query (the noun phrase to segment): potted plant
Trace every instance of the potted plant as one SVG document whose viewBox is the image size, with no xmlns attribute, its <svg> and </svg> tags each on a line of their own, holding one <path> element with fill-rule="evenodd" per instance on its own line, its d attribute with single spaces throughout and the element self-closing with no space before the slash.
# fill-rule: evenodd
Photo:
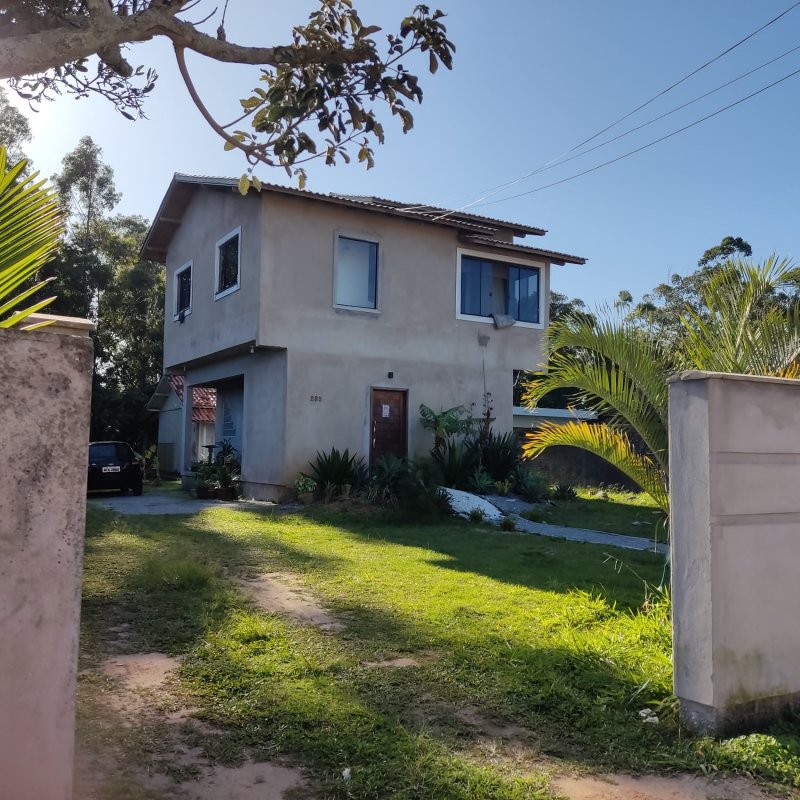
<svg viewBox="0 0 800 800">
<path fill-rule="evenodd" d="M 294 486 L 297 492 L 298 501 L 304 505 L 308 505 L 314 501 L 317 488 L 317 482 L 312 478 L 302 474 L 295 482 Z"/>
</svg>

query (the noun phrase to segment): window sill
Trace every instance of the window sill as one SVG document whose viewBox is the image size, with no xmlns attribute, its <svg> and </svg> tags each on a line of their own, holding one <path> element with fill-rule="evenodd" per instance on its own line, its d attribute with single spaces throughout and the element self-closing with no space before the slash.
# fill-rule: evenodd
<svg viewBox="0 0 800 800">
<path fill-rule="evenodd" d="M 481 323 L 486 324 L 494 325 L 494 320 L 490 317 L 486 317 L 456 313 L 456 319 L 461 320 Z M 515 321 L 512 328 L 543 329 L 544 327 L 542 323 L 535 323 L 520 321 Z"/>
<path fill-rule="evenodd" d="M 173 315 L 173 322 L 179 322 L 180 320 L 181 313 L 183 313 L 184 319 L 192 314 L 191 308 L 188 308 L 183 310 L 183 311 Z"/>
<path fill-rule="evenodd" d="M 215 293 L 214 298 L 215 301 L 219 300 L 239 290 L 240 288 L 240 284 L 237 284 L 218 293 Z"/>
<path fill-rule="evenodd" d="M 379 316 L 381 313 L 380 309 L 366 308 L 365 307 L 349 306 L 334 304 L 333 307 L 335 311 L 348 312 L 358 314 L 366 314 L 375 316 Z"/>
</svg>

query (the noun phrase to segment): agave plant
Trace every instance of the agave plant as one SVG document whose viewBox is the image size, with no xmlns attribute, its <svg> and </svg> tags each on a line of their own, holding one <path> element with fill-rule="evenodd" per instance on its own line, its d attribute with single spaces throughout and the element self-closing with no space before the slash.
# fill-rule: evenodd
<svg viewBox="0 0 800 800">
<path fill-rule="evenodd" d="M 701 315 L 688 309 L 681 318 L 686 334 L 673 352 L 666 350 L 654 332 L 610 313 L 595 320 L 580 316 L 563 318 L 549 327 L 547 342 L 548 371 L 530 383 L 524 400 L 532 406 L 553 389 L 572 389 L 577 397 L 607 421 L 596 423 L 577 421 L 563 425 L 549 424 L 528 435 L 522 449 L 527 457 L 534 457 L 550 446 L 565 445 L 588 450 L 614 465 L 646 491 L 663 511 L 669 512 L 668 461 L 667 377 L 681 369 L 794 377 L 800 374 L 800 310 L 794 301 L 788 309 L 774 302 L 777 291 L 800 281 L 800 271 L 787 261 L 773 257 L 758 265 L 736 259 L 725 264 L 702 292 L 705 309 Z"/>
<path fill-rule="evenodd" d="M 22 174 L 27 163 L 24 159 L 15 165 L 7 167 L 6 148 L 0 145 L 0 328 L 16 327 L 32 314 L 44 308 L 56 298 L 48 297 L 22 309 L 22 304 L 49 283 L 50 279 L 25 287 L 43 265 L 49 261 L 58 247 L 64 229 L 63 216 L 55 193 L 46 186 L 46 181 L 36 181 L 37 173 L 25 179 Z M 28 330 L 43 324 L 22 326 Z"/>
</svg>

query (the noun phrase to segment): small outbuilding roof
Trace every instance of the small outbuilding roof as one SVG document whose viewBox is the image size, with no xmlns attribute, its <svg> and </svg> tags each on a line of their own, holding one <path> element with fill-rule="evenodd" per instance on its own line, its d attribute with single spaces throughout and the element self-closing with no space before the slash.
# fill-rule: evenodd
<svg viewBox="0 0 800 800">
<path fill-rule="evenodd" d="M 193 392 L 192 422 L 214 423 L 216 419 L 216 392 L 214 388 L 200 387 L 194 387 Z M 147 409 L 153 411 L 160 411 L 170 393 L 174 392 L 182 404 L 184 400 L 184 380 L 182 376 L 168 375 L 163 375 L 160 380 L 154 392 L 147 405 Z"/>
</svg>

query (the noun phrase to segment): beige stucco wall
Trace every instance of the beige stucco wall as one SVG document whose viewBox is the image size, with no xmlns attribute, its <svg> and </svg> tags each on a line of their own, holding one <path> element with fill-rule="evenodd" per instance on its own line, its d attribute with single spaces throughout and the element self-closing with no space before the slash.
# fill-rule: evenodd
<svg viewBox="0 0 800 800">
<path fill-rule="evenodd" d="M 0 743 L 0 797 L 16 800 L 67 800 L 71 797 L 74 719 L 87 470 L 92 359 L 92 340 L 43 332 L 26 333 L 0 330 L 0 427 L 3 453 L 0 500 Z"/>
<path fill-rule="evenodd" d="M 699 729 L 713 731 L 745 726 L 776 713 L 784 706 L 800 704 L 800 629 L 795 620 L 800 603 L 800 461 L 800 382 L 739 376 L 687 373 L 670 383 L 670 464 L 675 686 L 685 717 Z"/>
<path fill-rule="evenodd" d="M 259 322 L 260 248 L 260 204 L 258 195 L 254 194 L 244 198 L 230 190 L 215 190 L 199 186 L 170 245 L 166 267 L 164 364 L 167 370 L 195 358 L 222 351 L 256 340 Z M 216 243 L 240 226 L 240 289 L 216 301 L 214 294 Z M 176 271 L 192 260 L 192 287 L 191 310 L 183 323 L 175 321 L 174 275 Z"/>
</svg>

